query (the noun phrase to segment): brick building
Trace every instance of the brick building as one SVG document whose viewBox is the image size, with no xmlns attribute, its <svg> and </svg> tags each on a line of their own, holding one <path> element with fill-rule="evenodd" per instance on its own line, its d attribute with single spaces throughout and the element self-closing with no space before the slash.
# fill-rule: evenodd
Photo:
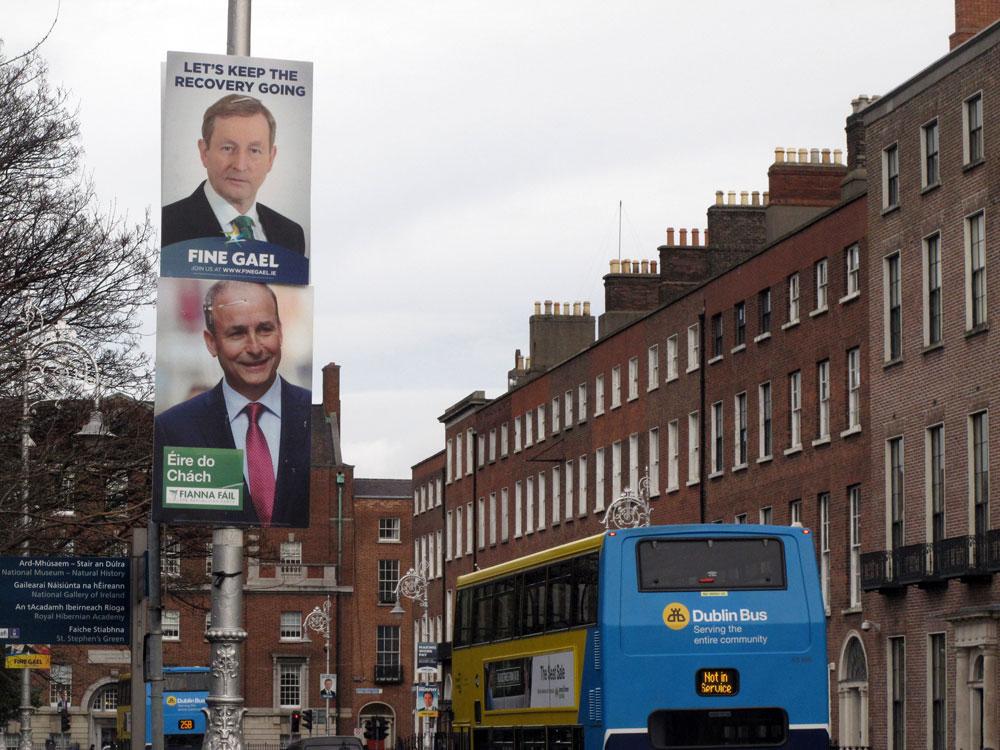
<svg viewBox="0 0 1000 750">
<path fill-rule="evenodd" d="M 434 573 L 429 618 L 441 618 L 450 639 L 457 575 L 597 532 L 608 503 L 647 475 L 654 522 L 800 522 L 815 529 L 828 626 L 831 738 L 843 747 L 998 747 L 998 590 L 991 576 L 1000 569 L 1000 522 L 989 504 L 989 467 L 997 463 L 999 441 L 988 415 L 996 396 L 997 347 L 990 343 L 990 302 L 996 299 L 997 238 L 988 214 L 998 203 L 1000 119 L 991 104 L 1000 94 L 1000 22 L 1000 2 L 957 2 L 951 53 L 883 97 L 858 97 L 846 122 L 847 164 L 833 150 L 777 149 L 764 193 L 719 194 L 707 214 L 708 230 L 670 230 L 657 259 L 612 261 L 596 341 L 588 305 L 537 303 L 529 321 L 530 357 L 516 353 L 507 393 L 491 399 L 476 391 L 443 413 L 444 451 L 414 466 L 415 553 Z M 574 342 L 572 353 L 545 350 L 549 341 Z M 450 696 L 447 653 L 443 648 L 442 694 Z"/>
</svg>

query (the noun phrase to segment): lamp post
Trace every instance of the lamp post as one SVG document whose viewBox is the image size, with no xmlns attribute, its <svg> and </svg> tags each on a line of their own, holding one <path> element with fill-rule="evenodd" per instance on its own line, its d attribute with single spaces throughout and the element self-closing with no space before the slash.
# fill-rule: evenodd
<svg viewBox="0 0 1000 750">
<path fill-rule="evenodd" d="M 651 515 L 652 509 L 649 503 L 649 480 L 648 474 L 639 480 L 637 491 L 627 486 L 623 491 L 608 507 L 602 522 L 606 529 L 618 529 L 648 527 L 651 522 Z"/>
<path fill-rule="evenodd" d="M 324 639 L 325 663 L 325 674 L 330 674 L 330 649 L 331 619 L 330 614 L 331 600 L 328 594 L 322 607 L 315 607 L 305 618 L 306 627 L 322 635 Z M 330 697 L 328 691 L 325 700 L 325 720 L 326 732 L 330 735 Z"/>
<path fill-rule="evenodd" d="M 425 561 L 418 564 L 416 568 L 411 568 L 400 578 L 395 587 L 394 592 L 396 603 L 390 613 L 400 615 L 406 613 L 401 604 L 401 597 L 415 602 L 423 608 L 423 618 L 426 624 L 428 613 L 428 594 L 430 565 Z M 425 718 L 428 728 L 430 719 Z"/>
<path fill-rule="evenodd" d="M 76 435 L 82 437 L 99 437 L 111 434 L 105 429 L 100 409 L 101 382 L 99 368 L 92 352 L 77 340 L 77 332 L 61 320 L 53 324 L 46 322 L 39 307 L 31 302 L 20 316 L 25 332 L 25 342 L 22 363 L 22 409 L 20 430 L 21 444 L 21 485 L 22 519 L 25 534 L 24 555 L 30 555 L 31 504 L 30 499 L 30 471 L 31 449 L 34 445 L 30 433 L 31 419 L 38 405 L 45 401 L 54 400 L 57 408 L 61 408 L 63 402 L 77 396 L 85 386 L 93 389 L 93 403 L 88 422 Z M 31 669 L 23 669 L 21 679 L 21 690 L 19 750 L 32 750 Z"/>
</svg>

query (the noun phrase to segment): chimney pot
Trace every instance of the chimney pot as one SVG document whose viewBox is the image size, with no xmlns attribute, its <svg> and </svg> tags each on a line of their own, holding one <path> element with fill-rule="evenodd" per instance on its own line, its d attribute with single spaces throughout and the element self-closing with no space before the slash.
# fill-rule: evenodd
<svg viewBox="0 0 1000 750">
<path fill-rule="evenodd" d="M 692 231 L 692 235 L 691 242 L 692 246 L 700 246 L 699 233 L 699 228 L 694 228 L 690 231 Z"/>
<path fill-rule="evenodd" d="M 753 191 L 751 195 L 751 202 L 753 206 L 760 206 L 760 191 Z"/>
<path fill-rule="evenodd" d="M 709 232 L 707 228 L 705 228 L 702 233 L 703 239 L 703 244 L 707 247 L 709 243 Z"/>
<path fill-rule="evenodd" d="M 723 195 L 723 191 L 717 190 L 715 194 L 715 205 L 720 206 L 724 204 Z"/>
<path fill-rule="evenodd" d="M 524 366 L 524 370 L 526 371 L 530 370 L 531 366 L 531 360 L 530 356 L 525 356 L 523 362 Z"/>
<path fill-rule="evenodd" d="M 777 164 L 783 163 L 785 158 L 785 153 L 784 149 L 780 147 L 776 147 L 774 150 L 774 162 Z"/>
<path fill-rule="evenodd" d="M 623 259 L 621 262 L 622 273 L 625 274 L 631 273 L 631 259 Z"/>
<path fill-rule="evenodd" d="M 682 227 L 679 231 L 680 239 L 680 243 L 679 241 L 680 246 L 685 247 L 687 246 L 687 229 Z"/>
<path fill-rule="evenodd" d="M 821 153 L 822 155 L 822 164 L 831 164 L 831 150 L 828 148 L 824 148 Z"/>
<path fill-rule="evenodd" d="M 727 205 L 735 205 L 736 199 L 736 195 L 735 191 L 728 191 L 727 196 Z"/>
<path fill-rule="evenodd" d="M 610 262 L 610 272 L 613 274 L 617 274 L 621 272 L 621 261 L 613 258 Z"/>
<path fill-rule="evenodd" d="M 667 246 L 675 246 L 675 231 L 673 227 L 667 227 Z M 721 192 L 716 194 L 719 195 L 722 193 Z"/>
<path fill-rule="evenodd" d="M 541 302 L 539 301 L 535 301 L 534 304 L 534 315 L 539 316 L 537 315 L 541 315 Z"/>
<path fill-rule="evenodd" d="M 741 191 L 740 196 L 740 205 L 745 206 L 749 204 L 748 197 L 748 191 Z"/>
<path fill-rule="evenodd" d="M 560 310 L 561 308 L 560 303 L 556 302 L 555 301 L 553 308 L 553 315 L 555 316 L 559 316 L 560 314 Z"/>
<path fill-rule="evenodd" d="M 842 164 L 842 150 L 838 148 L 839 149 L 834 149 L 833 154 L 834 163 L 838 165 Z"/>
<path fill-rule="evenodd" d="M 570 303 L 564 301 L 563 306 L 563 315 L 565 316 L 569 316 L 570 314 Z"/>
<path fill-rule="evenodd" d="M 768 206 L 769 202 L 769 192 L 764 190 L 763 195 L 763 204 L 765 207 Z"/>
<path fill-rule="evenodd" d="M 818 148 L 810 148 L 810 163 L 816 164 L 820 163 L 820 152 Z"/>
<path fill-rule="evenodd" d="M 657 261 L 655 260 L 650 260 L 649 264 L 650 266 L 650 273 L 654 275 L 658 273 L 657 268 Z"/>
<path fill-rule="evenodd" d="M 588 301 L 583 301 L 583 315 L 589 317 L 591 314 L 591 303 Z"/>
<path fill-rule="evenodd" d="M 581 303 L 578 301 L 573 303 L 572 312 L 574 316 L 581 316 Z"/>
<path fill-rule="evenodd" d="M 804 148 L 800 148 L 798 151 L 798 159 L 799 163 L 807 163 L 808 155 L 808 151 Z"/>
<path fill-rule="evenodd" d="M 641 262 L 641 274 L 649 274 L 649 261 L 644 258 Z"/>
<path fill-rule="evenodd" d="M 793 148 L 786 148 L 786 161 L 794 164 L 797 160 L 797 150 Z"/>
</svg>

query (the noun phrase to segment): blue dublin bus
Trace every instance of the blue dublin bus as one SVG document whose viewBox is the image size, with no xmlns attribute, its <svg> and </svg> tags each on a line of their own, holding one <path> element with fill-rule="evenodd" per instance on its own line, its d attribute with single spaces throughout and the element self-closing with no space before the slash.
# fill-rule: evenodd
<svg viewBox="0 0 1000 750">
<path fill-rule="evenodd" d="M 164 746 L 166 750 L 200 750 L 206 729 L 205 708 L 210 686 L 211 672 L 209 667 L 163 667 L 163 708 Z M 119 698 L 117 718 L 117 737 L 120 746 L 126 747 L 133 731 L 131 707 L 132 703 L 130 673 L 120 676 L 118 684 Z M 151 686 L 148 680 L 145 684 L 145 745 L 151 745 Z"/>
<path fill-rule="evenodd" d="M 600 750 L 731 748 L 827 749 L 829 742 L 825 615 L 811 534 L 802 527 L 715 524 L 666 526 L 610 531 L 459 577 L 452 663 L 454 729 L 463 748 L 509 750 Z"/>
</svg>

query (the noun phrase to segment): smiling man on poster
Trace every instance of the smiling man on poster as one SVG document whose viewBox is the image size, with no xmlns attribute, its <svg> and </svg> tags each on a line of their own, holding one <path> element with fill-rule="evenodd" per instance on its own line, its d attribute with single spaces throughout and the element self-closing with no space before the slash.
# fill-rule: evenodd
<svg viewBox="0 0 1000 750">
<path fill-rule="evenodd" d="M 244 241 L 255 240 L 276 245 L 302 255 L 306 251 L 305 235 L 301 225 L 256 200 L 257 194 L 273 165 L 277 154 L 275 117 L 259 99 L 244 94 L 228 94 L 212 104 L 204 113 L 198 151 L 208 177 L 187 197 L 162 207 L 162 246 L 202 238 L 215 238 Z"/>
<path fill-rule="evenodd" d="M 275 294 L 269 286 L 259 283 L 219 281 L 208 288 L 203 305 L 205 327 L 202 338 L 209 353 L 218 360 L 224 377 L 211 389 L 161 412 L 155 419 L 156 488 L 164 508 L 163 448 L 238 449 L 243 452 L 243 498 L 243 508 L 222 510 L 225 521 L 245 525 L 306 527 L 308 523 L 311 393 L 277 375 L 282 353 L 282 326 Z M 185 512 L 185 520 L 198 520 L 207 511 L 206 521 L 218 517 L 219 510 L 208 507 Z"/>
</svg>

